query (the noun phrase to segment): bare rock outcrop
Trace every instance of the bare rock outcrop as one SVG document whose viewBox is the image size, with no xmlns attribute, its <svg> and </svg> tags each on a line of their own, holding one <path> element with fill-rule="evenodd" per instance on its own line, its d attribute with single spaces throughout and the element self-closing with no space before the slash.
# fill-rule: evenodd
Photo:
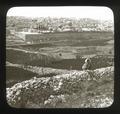
<svg viewBox="0 0 120 114">
<path fill-rule="evenodd" d="M 37 78 L 35 77 L 29 80 L 24 81 L 20 83 L 18 83 L 11 87 L 6 89 L 7 96 L 7 101 L 10 106 L 20 108 L 57 108 L 55 107 L 62 108 L 74 108 L 93 107 L 106 107 L 111 105 L 113 101 L 114 75 L 114 67 L 112 66 L 110 67 L 102 68 L 94 70 L 78 71 L 74 71 L 69 73 L 57 75 L 52 77 L 45 77 Z"/>
</svg>

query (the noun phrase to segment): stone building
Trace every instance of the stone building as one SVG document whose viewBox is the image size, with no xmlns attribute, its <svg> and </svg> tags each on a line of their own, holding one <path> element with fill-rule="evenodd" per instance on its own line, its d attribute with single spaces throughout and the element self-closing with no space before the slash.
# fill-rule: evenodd
<svg viewBox="0 0 120 114">
<path fill-rule="evenodd" d="M 44 41 L 44 35 L 40 33 L 34 32 L 17 32 L 16 31 L 15 36 L 18 37 L 27 43 L 31 43 L 29 44 L 35 43 L 39 43 L 43 41 Z"/>
</svg>

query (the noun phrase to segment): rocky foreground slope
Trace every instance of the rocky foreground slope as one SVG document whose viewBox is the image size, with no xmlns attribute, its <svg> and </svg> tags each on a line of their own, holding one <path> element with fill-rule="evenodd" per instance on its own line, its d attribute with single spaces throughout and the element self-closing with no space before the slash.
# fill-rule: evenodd
<svg viewBox="0 0 120 114">
<path fill-rule="evenodd" d="M 7 101 L 10 106 L 20 108 L 70 108 L 97 108 L 106 107 L 110 106 L 113 102 L 114 81 L 114 67 L 112 66 L 110 67 L 102 68 L 94 70 L 80 71 L 75 71 L 68 73 L 64 74 L 60 74 L 52 77 L 45 77 L 37 78 L 35 77 L 29 80 L 24 81 L 20 83 L 18 83 L 11 87 L 6 89 L 7 95 Z"/>
</svg>

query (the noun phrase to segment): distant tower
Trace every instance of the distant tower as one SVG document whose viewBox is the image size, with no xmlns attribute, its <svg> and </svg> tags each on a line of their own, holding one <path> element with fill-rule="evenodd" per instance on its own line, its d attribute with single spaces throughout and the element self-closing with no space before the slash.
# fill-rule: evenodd
<svg viewBox="0 0 120 114">
<path fill-rule="evenodd" d="M 91 66 L 91 62 L 90 58 L 86 58 L 85 61 L 85 62 L 82 67 L 82 70 L 89 70 Z"/>
</svg>

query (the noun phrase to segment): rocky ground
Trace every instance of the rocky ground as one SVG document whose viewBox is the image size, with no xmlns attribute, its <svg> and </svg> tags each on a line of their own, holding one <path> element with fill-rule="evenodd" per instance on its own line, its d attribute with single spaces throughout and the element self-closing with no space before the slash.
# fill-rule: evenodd
<svg viewBox="0 0 120 114">
<path fill-rule="evenodd" d="M 51 77 L 35 77 L 29 80 L 24 81 L 16 84 L 11 87 L 6 89 L 7 96 L 7 101 L 10 106 L 20 108 L 99 108 L 108 107 L 113 103 L 114 85 L 114 66 L 109 66 L 111 67 L 107 67 L 94 70 L 80 71 L 74 70 L 70 72 L 63 73 L 57 74 Z"/>
</svg>

